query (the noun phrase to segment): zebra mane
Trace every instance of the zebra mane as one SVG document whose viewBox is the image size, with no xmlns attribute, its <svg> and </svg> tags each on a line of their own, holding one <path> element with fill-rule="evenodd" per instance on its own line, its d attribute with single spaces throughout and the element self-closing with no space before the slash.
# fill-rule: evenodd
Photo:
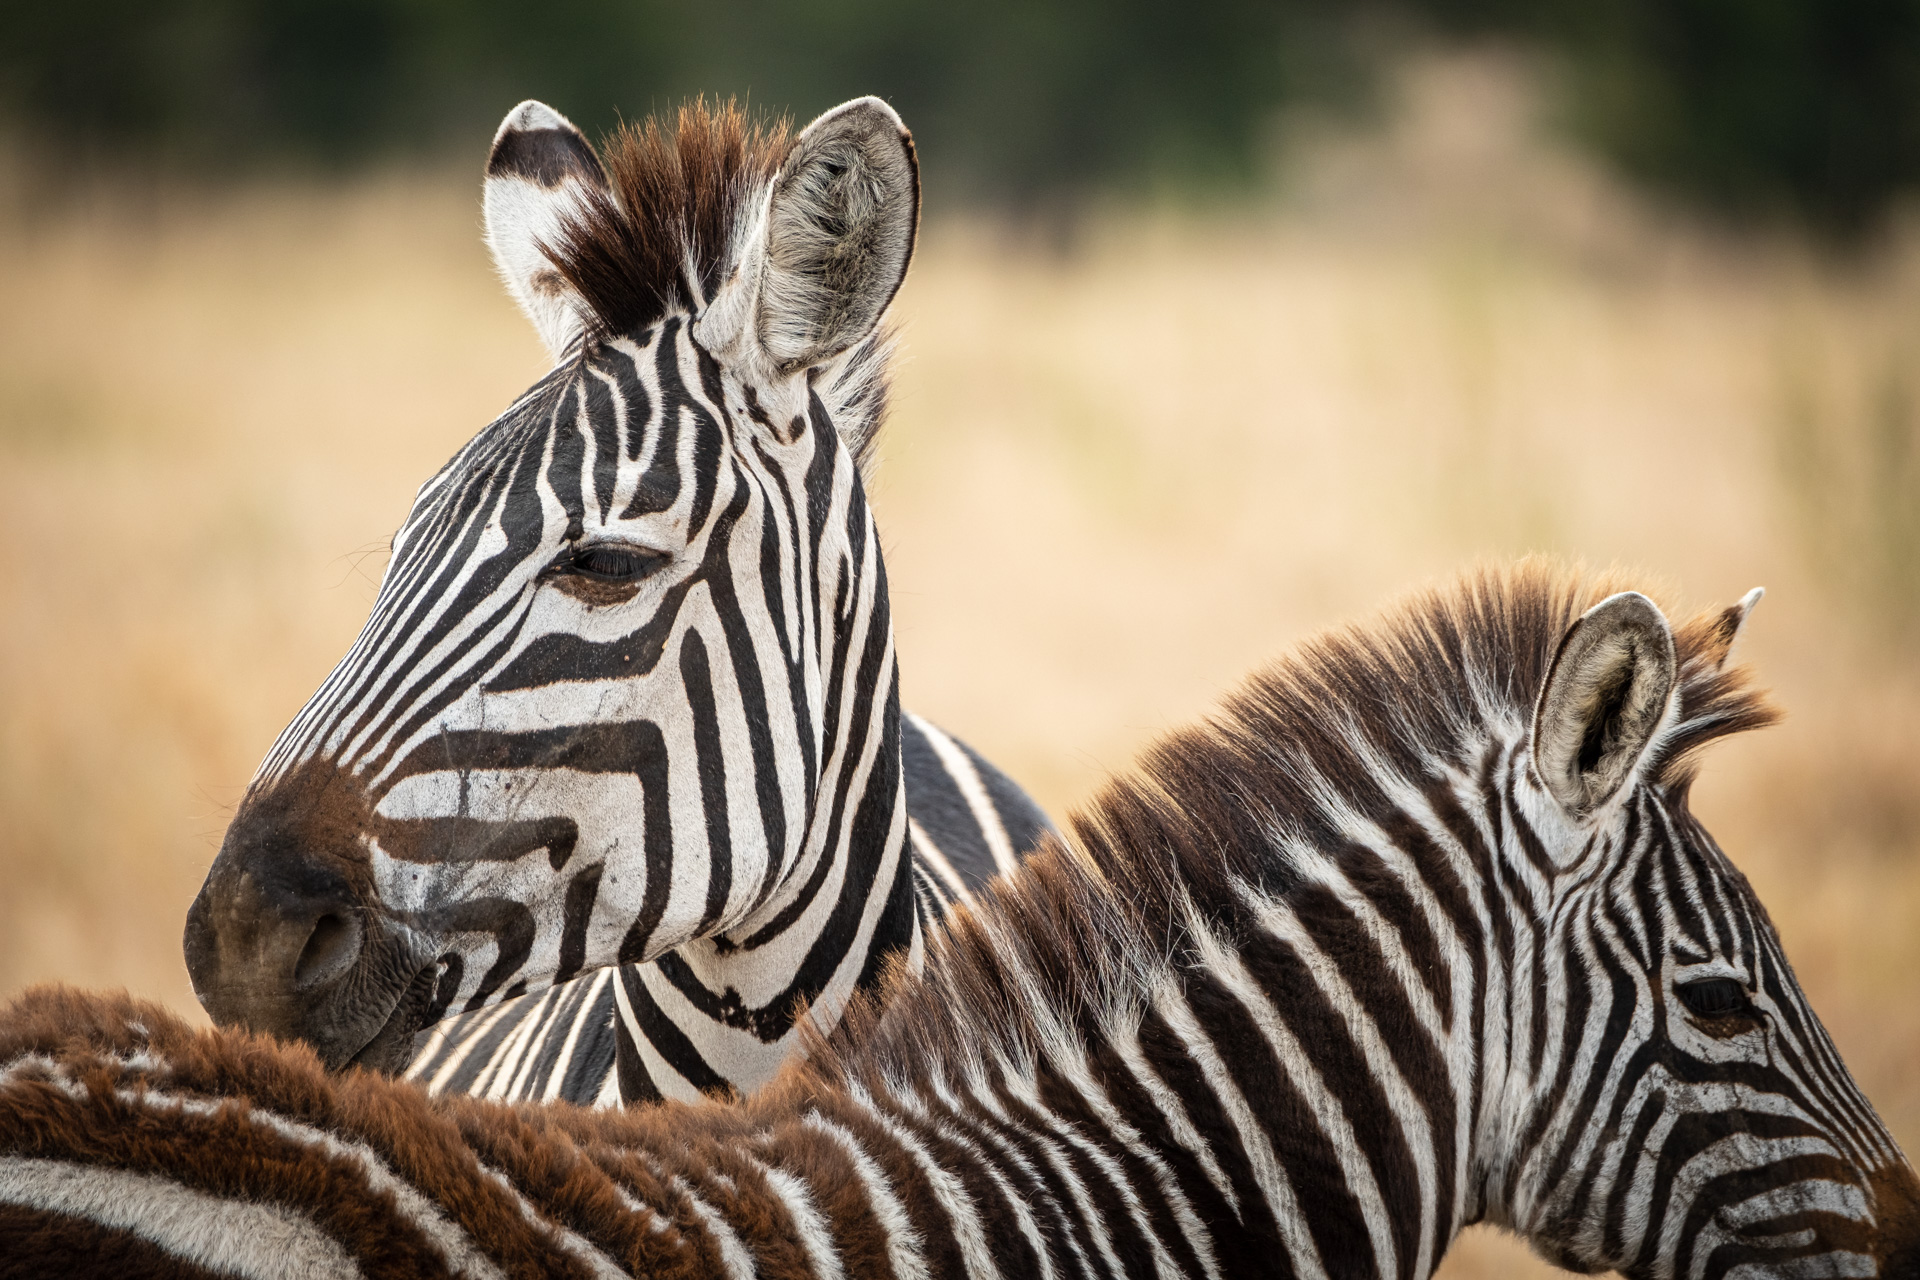
<svg viewBox="0 0 1920 1280">
<path fill-rule="evenodd" d="M 602 143 L 599 156 L 611 182 L 608 190 L 582 184 L 580 213 L 566 222 L 556 244 L 541 246 L 556 269 L 576 290 L 590 312 L 590 331 L 595 337 L 630 335 L 676 313 L 700 314 L 735 269 L 740 233 L 795 142 L 787 119 L 755 119 L 733 99 L 711 104 L 699 97 L 679 108 L 670 127 L 658 116 L 623 124 Z M 893 348 L 891 328 L 885 324 L 822 370 L 814 383 L 857 463 L 866 470 L 887 406 L 886 371 Z"/>
<path fill-rule="evenodd" d="M 1359 851 L 1350 832 L 1403 826 L 1402 798 L 1427 789 L 1443 767 L 1471 771 L 1490 736 L 1526 733 L 1537 695 L 1567 629 L 1594 603 L 1633 586 L 1614 573 L 1592 574 L 1542 558 L 1528 558 L 1419 593 L 1377 621 L 1325 633 L 1254 677 L 1205 723 L 1164 736 L 1130 775 L 1111 780 L 1086 808 L 1070 816 L 1070 840 L 1054 840 L 955 914 L 945 937 L 931 939 L 921 974 L 896 973 L 882 992 L 851 1007 L 825 1048 L 808 1054 L 811 1087 L 867 1078 L 919 1080 L 928 1068 L 991 1077 L 990 1060 L 1029 1062 L 1046 1044 L 1067 1045 L 1135 1020 L 1156 979 L 1216 929 L 1236 934 L 1250 891 L 1281 896 L 1299 879 L 1290 850 Z M 1773 722 L 1777 715 L 1744 669 L 1725 664 L 1743 609 L 1702 613 L 1674 629 L 1680 686 L 1677 715 L 1650 747 L 1646 774 L 1683 805 L 1695 751 L 1716 738 Z"/>
</svg>

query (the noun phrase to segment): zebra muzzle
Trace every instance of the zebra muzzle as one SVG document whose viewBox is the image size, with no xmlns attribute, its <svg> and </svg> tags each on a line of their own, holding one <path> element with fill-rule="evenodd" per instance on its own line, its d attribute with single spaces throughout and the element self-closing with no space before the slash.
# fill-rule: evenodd
<svg viewBox="0 0 1920 1280">
<path fill-rule="evenodd" d="M 232 825 L 187 918 L 182 947 L 196 994 L 216 1023 L 309 1042 L 330 1069 L 356 1061 L 390 1070 L 402 1064 L 413 1032 L 429 1014 L 438 966 L 413 932 L 389 920 L 379 907 L 361 834 L 365 829 L 366 803 L 354 781 L 324 765 L 306 769 L 248 798 Z"/>
</svg>

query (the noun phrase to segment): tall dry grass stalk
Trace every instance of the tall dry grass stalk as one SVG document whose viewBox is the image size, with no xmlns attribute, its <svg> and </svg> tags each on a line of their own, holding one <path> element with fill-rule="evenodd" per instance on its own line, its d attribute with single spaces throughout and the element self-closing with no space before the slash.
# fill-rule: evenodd
<svg viewBox="0 0 1920 1280">
<path fill-rule="evenodd" d="M 1543 549 L 1647 567 L 1696 603 L 1729 601 L 1757 582 L 1771 589 L 1744 645 L 1791 713 L 1787 726 L 1717 750 L 1696 805 L 1770 906 L 1807 987 L 1870 1093 L 1910 1150 L 1920 1150 L 1920 678 L 1916 678 L 1920 253 L 1891 251 L 1871 269 L 1823 267 L 1790 244 L 1727 244 L 1671 226 L 1529 138 L 1526 100 L 1498 60 L 1429 64 L 1407 78 L 1404 122 L 1384 135 L 1327 139 L 1273 210 L 1108 218 L 1068 257 L 1029 254 L 997 229 L 931 217 L 901 308 L 907 345 L 877 490 L 909 704 L 969 737 L 1060 812 L 1161 728 L 1196 716 L 1251 666 L 1302 636 L 1473 559 Z M 542 370 L 538 343 L 489 275 L 468 178 L 427 176 L 194 197 L 12 221 L 0 238 L 0 623 L 0 994 L 42 978 L 122 985 L 193 1010 L 178 947 L 180 921 L 255 761 L 349 643 L 373 596 L 386 540 L 421 480 Z M 1475 1234 L 1447 1266 L 1454 1277 L 1538 1268 L 1506 1241 Z"/>
</svg>

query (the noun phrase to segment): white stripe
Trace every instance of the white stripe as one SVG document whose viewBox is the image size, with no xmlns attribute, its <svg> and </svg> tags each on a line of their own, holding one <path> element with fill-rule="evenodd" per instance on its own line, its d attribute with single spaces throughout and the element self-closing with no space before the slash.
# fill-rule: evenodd
<svg viewBox="0 0 1920 1280">
<path fill-rule="evenodd" d="M 1426 1275 L 1433 1268 L 1432 1247 L 1438 1203 L 1438 1171 L 1433 1137 L 1426 1108 L 1408 1084 L 1378 1028 L 1334 961 L 1319 948 L 1286 903 L 1247 894 L 1246 898 L 1269 933 L 1289 945 L 1307 969 L 1332 1009 L 1337 1010 L 1363 1055 L 1370 1073 L 1385 1099 L 1413 1159 L 1420 1198 L 1420 1222 L 1414 1275 Z M 1414 1005 L 1413 990 L 1424 991 L 1395 934 L 1379 934 L 1375 942 L 1389 959 L 1389 968 Z M 1378 1204 L 1381 1198 L 1369 1171 L 1367 1175 L 1367 1198 L 1361 1197 L 1363 1212 Z M 1445 1041 L 1436 1039 L 1436 1047 L 1451 1060 Z M 1385 1208 L 1379 1208 L 1382 1231 L 1387 1232 Z M 1390 1233 L 1386 1235 L 1388 1264 L 1393 1254 Z M 1301 1054 L 1309 1072 L 1313 1072 L 1309 1058 Z M 1335 1136 L 1336 1149 L 1346 1149 Z"/>
<path fill-rule="evenodd" d="M 1153 1253 L 1157 1272 L 1170 1280 L 1178 1280 L 1179 1269 L 1167 1252 L 1132 1181 L 1118 1161 L 1108 1152 L 1081 1134 L 1079 1126 L 1064 1120 L 1042 1102 L 1034 1082 L 1024 1077 L 1008 1076 L 1007 1089 L 1044 1119 L 1051 1131 L 1059 1141 L 1079 1149 L 1084 1157 L 1096 1166 L 1125 1203 L 1139 1233 L 1149 1244 Z M 1162 1188 L 1178 1218 L 1178 1208 L 1185 1208 L 1183 1196 L 1166 1186 L 1168 1179 L 1161 1177 Z M 1196 1250 L 1211 1274 L 1210 1249 Z M 1097 1111 L 1101 1110 L 1083 1089 L 1078 1095 Z M 1147 1161 L 1158 1174 L 1165 1174 L 1157 1162 L 1149 1156 Z M 1109 1129 L 1109 1134 L 1127 1145 L 1122 1135 Z"/>
<path fill-rule="evenodd" d="M 934 870 L 951 890 L 958 901 L 972 905 L 973 897 L 964 879 L 920 823 L 909 817 L 909 828 L 912 851 L 917 862 Z"/>
<path fill-rule="evenodd" d="M 1054 1275 L 1054 1261 L 1041 1233 L 1041 1224 L 1035 1221 L 1026 1201 L 1016 1194 L 998 1167 L 956 1123 L 935 1116 L 920 1098 L 901 1092 L 895 1095 L 902 1109 L 968 1155 L 998 1191 L 1002 1201 L 1039 1259 L 1043 1276 Z M 1025 1163 L 1017 1153 L 1010 1158 L 1015 1163 Z"/>
<path fill-rule="evenodd" d="M 491 1179 L 514 1199 L 524 1221 L 550 1231 L 561 1247 L 584 1263 L 594 1275 L 605 1280 L 631 1280 L 630 1274 L 615 1263 L 594 1244 L 557 1221 L 546 1217 L 537 1210 L 532 1202 L 515 1189 L 511 1181 L 502 1172 L 476 1160 L 482 1174 Z"/>
<path fill-rule="evenodd" d="M 615 967 L 605 967 L 595 973 L 561 1048 L 547 1086 L 542 1095 L 541 1101 L 553 1101 L 559 1098 L 583 1030 L 593 1015 L 602 990 L 617 971 Z"/>
<path fill-rule="evenodd" d="M 1157 985 L 1152 1005 L 1180 1039 L 1240 1135 L 1255 1180 L 1267 1201 L 1296 1276 L 1303 1280 L 1327 1280 L 1327 1273 L 1311 1234 L 1307 1231 L 1287 1173 L 1281 1165 L 1257 1117 L 1176 985 L 1170 980 Z M 1203 926 L 1196 919 L 1188 927 L 1197 933 Z"/>
<path fill-rule="evenodd" d="M 845 1274 L 830 1226 L 816 1206 L 813 1195 L 804 1181 L 792 1172 L 771 1166 L 743 1152 L 743 1157 L 758 1168 L 768 1185 L 784 1204 L 794 1224 L 796 1235 L 808 1255 L 813 1271 L 824 1280 L 845 1280 Z"/>
<path fill-rule="evenodd" d="M 1380 1280 L 1393 1280 L 1398 1271 L 1391 1224 L 1371 1165 L 1341 1104 L 1267 995 L 1246 969 L 1238 954 L 1222 949 L 1210 955 L 1210 934 L 1198 946 L 1207 967 L 1243 1007 L 1267 1040 L 1280 1068 L 1298 1091 L 1329 1143 L 1347 1187 L 1358 1205 L 1372 1244 L 1375 1268 Z M 1431 1229 L 1433 1190 L 1429 1179 L 1421 1205 L 1423 1238 Z"/>
<path fill-rule="evenodd" d="M 504 1065 L 500 1074 L 486 1096 L 506 1101 L 524 1100 L 527 1078 L 538 1062 L 540 1050 L 547 1041 L 554 1014 L 558 1009 L 562 988 L 550 987 L 538 996 L 533 1014 L 524 1021 L 517 1037 L 517 1061 Z"/>
<path fill-rule="evenodd" d="M 912 712 L 903 712 L 924 734 L 967 804 L 999 871 L 1004 873 L 1014 870 L 1018 864 L 1015 850 L 982 779 L 966 754 L 954 740 L 937 727 Z"/>
<path fill-rule="evenodd" d="M 936 1162 L 923 1144 L 903 1125 L 877 1106 L 865 1090 L 856 1085 L 850 1089 L 850 1100 L 867 1109 L 873 1118 L 922 1170 L 930 1190 L 953 1225 L 955 1241 L 968 1274 L 976 1280 L 998 1278 L 1001 1274 L 986 1241 L 980 1215 L 969 1193 L 956 1175 Z"/>
<path fill-rule="evenodd" d="M 1081 1225 L 1087 1232 L 1111 1275 L 1122 1275 L 1125 1269 L 1115 1253 L 1103 1216 L 1091 1201 L 1084 1183 L 1048 1136 L 1014 1120 L 984 1084 L 976 1085 L 973 1095 L 976 1102 L 999 1122 L 1023 1134 L 1040 1148 L 1048 1164 L 1067 1188 L 1077 1210 Z M 1138 1222 L 1148 1240 L 1154 1238 L 1151 1229 L 1143 1222 Z M 1076 1255 L 1084 1258 L 1084 1252 L 1075 1245 Z"/>
<path fill-rule="evenodd" d="M 1208 1277 L 1220 1278 L 1210 1234 L 1160 1153 L 1149 1146 L 1137 1129 L 1127 1121 L 1088 1070 L 1084 1058 L 1077 1055 L 1059 1055 L 1049 1060 L 1116 1141 L 1153 1170 L 1158 1189 Z M 1211 1164 L 1211 1152 L 1196 1152 L 1206 1163 Z M 1072 1125 L 1063 1128 L 1071 1137 Z M 1232 1204 L 1234 1200 L 1229 1190 L 1226 1197 Z"/>
<path fill-rule="evenodd" d="M 442 1064 L 425 1086 L 430 1095 L 438 1094 L 460 1067 L 489 1030 L 501 1019 L 511 1016 L 515 1009 L 516 1002 L 505 1002 L 479 1020 L 472 1034 L 464 1037 L 448 1061 Z M 417 1080 L 415 1072 L 428 1062 L 444 1043 L 454 1023 L 445 1021 L 433 1030 L 426 1050 L 419 1055 L 402 1078 L 410 1080 Z"/>
<path fill-rule="evenodd" d="M 1000 1159 L 1031 1182 L 1045 1185 L 1034 1170 L 1030 1161 L 977 1116 L 964 1110 L 948 1092 L 936 1084 L 936 1090 L 950 1110 L 959 1114 L 953 1121 L 928 1118 L 942 1137 L 964 1148 L 978 1159 L 982 1154 L 979 1145 L 956 1126 L 961 1123 L 972 1126 L 974 1135 L 980 1142 L 991 1146 Z M 986 1173 L 999 1189 L 1039 1258 L 1045 1275 L 1054 1275 L 1051 1257 L 1044 1244 L 1037 1220 L 1027 1202 L 1014 1192 L 1009 1180 L 991 1160 L 982 1160 Z M 1090 1263 L 1056 1204 L 1047 1196 L 1047 1205 L 1063 1219 L 1061 1240 L 1078 1261 L 1081 1273 L 1091 1273 Z"/>
<path fill-rule="evenodd" d="M 925 1259 L 923 1243 L 904 1206 L 888 1184 L 886 1173 L 849 1130 L 815 1112 L 808 1112 L 802 1123 L 819 1132 L 842 1149 L 852 1162 L 868 1196 L 871 1207 L 887 1236 L 889 1260 L 896 1280 L 931 1280 Z"/>
<path fill-rule="evenodd" d="M 247 1118 L 283 1138 L 357 1165 L 369 1189 L 388 1194 L 409 1222 L 441 1250 L 451 1270 L 491 1280 L 503 1275 L 463 1230 L 408 1181 L 394 1174 L 380 1155 L 367 1144 L 342 1140 L 330 1133 L 303 1125 L 256 1106 L 250 1109 Z M 192 1116 L 219 1116 L 231 1102 L 182 1097 L 144 1087 L 115 1089 L 114 1097 L 124 1104 L 160 1112 L 173 1111 Z M 0 1076 L 0 1081 L 30 1071 L 75 1099 L 91 1098 L 93 1091 L 68 1077 L 67 1068 L 37 1055 L 14 1060 Z M 128 1058 L 125 1065 L 139 1070 L 140 1062 Z"/>
<path fill-rule="evenodd" d="M 356 1277 L 363 1274 L 342 1246 L 307 1218 L 280 1207 L 222 1198 L 144 1173 L 61 1161 L 0 1156 L 0 1202 L 73 1217 L 133 1234 L 169 1254 L 207 1268 L 262 1280 L 321 1280 L 328 1277 Z"/>
<path fill-rule="evenodd" d="M 669 1186 L 686 1197 L 696 1214 L 712 1235 L 720 1253 L 723 1266 L 730 1280 L 754 1280 L 758 1273 L 754 1260 L 729 1223 L 695 1191 L 685 1178 L 676 1175 L 669 1180 Z"/>
<path fill-rule="evenodd" d="M 1166 1084 L 1145 1060 L 1139 1043 L 1137 1026 L 1113 1033 L 1109 1041 L 1138 1085 L 1148 1094 L 1165 1120 L 1174 1141 L 1195 1157 L 1203 1172 L 1236 1214 L 1241 1212 L 1236 1192 L 1215 1158 L 1211 1146 L 1194 1125 L 1181 1097 Z"/>
</svg>

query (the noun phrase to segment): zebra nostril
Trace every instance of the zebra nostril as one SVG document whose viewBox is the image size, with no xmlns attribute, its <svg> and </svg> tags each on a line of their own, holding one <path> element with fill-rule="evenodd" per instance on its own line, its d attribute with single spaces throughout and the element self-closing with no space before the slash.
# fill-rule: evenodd
<svg viewBox="0 0 1920 1280">
<path fill-rule="evenodd" d="M 360 951 L 359 927 L 350 918 L 331 912 L 321 916 L 316 922 L 294 966 L 293 978 L 296 988 L 305 989 L 326 981 L 351 967 Z"/>
</svg>

